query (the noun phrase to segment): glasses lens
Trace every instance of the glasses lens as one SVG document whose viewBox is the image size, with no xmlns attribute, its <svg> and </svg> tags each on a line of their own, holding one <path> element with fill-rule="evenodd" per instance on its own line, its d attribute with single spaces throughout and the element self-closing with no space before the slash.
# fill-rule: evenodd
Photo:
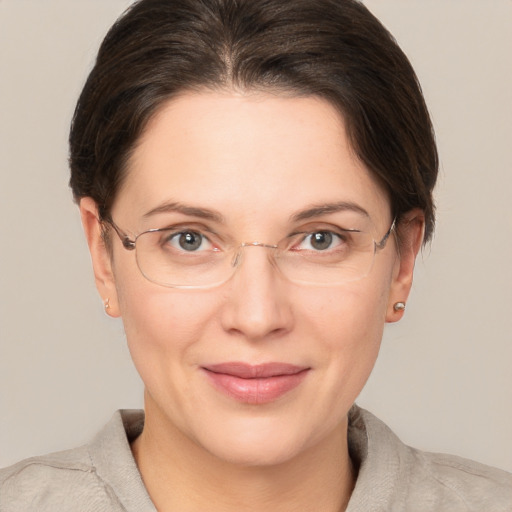
<svg viewBox="0 0 512 512">
<path fill-rule="evenodd" d="M 374 260 L 375 246 L 373 236 L 370 232 L 361 230 L 340 230 L 333 231 L 319 231 L 305 235 L 301 233 L 297 238 L 287 241 L 288 248 L 281 249 L 276 260 L 284 275 L 293 281 L 301 283 L 325 285 L 340 284 L 360 279 L 370 272 Z"/>
<path fill-rule="evenodd" d="M 223 282 L 230 271 L 230 264 L 224 253 L 216 248 L 201 234 L 192 230 L 179 232 L 163 229 L 150 231 L 143 233 L 137 238 L 136 247 L 137 263 L 143 275 L 149 280 L 157 284 L 170 287 L 208 287 Z"/>
</svg>

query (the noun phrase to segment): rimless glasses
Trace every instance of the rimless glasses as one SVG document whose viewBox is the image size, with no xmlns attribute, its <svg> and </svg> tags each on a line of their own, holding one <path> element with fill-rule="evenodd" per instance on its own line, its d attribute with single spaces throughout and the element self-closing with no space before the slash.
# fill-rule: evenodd
<svg viewBox="0 0 512 512">
<path fill-rule="evenodd" d="M 223 284 L 231 278 L 243 261 L 245 250 L 266 249 L 271 264 L 286 278 L 295 283 L 315 285 L 338 285 L 364 278 L 371 270 L 377 253 L 384 248 L 396 225 L 396 218 L 379 242 L 375 240 L 373 224 L 369 218 L 362 218 L 345 225 L 339 225 L 294 231 L 276 244 L 269 244 L 256 241 L 233 243 L 211 230 L 183 225 L 148 230 L 139 234 L 132 239 L 111 220 L 107 220 L 119 237 L 125 249 L 135 252 L 138 267 L 145 278 L 158 285 L 174 288 L 208 288 Z"/>
</svg>

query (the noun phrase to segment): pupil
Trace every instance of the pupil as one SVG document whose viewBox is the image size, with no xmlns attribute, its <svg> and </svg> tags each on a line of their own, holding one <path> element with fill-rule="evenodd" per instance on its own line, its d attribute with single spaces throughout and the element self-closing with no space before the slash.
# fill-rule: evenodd
<svg viewBox="0 0 512 512">
<path fill-rule="evenodd" d="M 181 233 L 179 239 L 179 243 L 180 247 L 187 251 L 191 251 L 195 250 L 200 247 L 202 241 L 201 236 L 196 233 L 192 232 Z"/>
<path fill-rule="evenodd" d="M 313 234 L 312 239 L 312 245 L 315 249 L 320 250 L 324 250 L 330 247 L 332 240 L 332 234 L 327 232 L 319 232 Z"/>
</svg>

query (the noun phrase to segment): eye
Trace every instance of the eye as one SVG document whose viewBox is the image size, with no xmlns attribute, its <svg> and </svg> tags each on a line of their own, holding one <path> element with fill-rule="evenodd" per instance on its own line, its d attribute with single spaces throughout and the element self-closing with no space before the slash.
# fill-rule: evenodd
<svg viewBox="0 0 512 512">
<path fill-rule="evenodd" d="M 207 237 L 196 231 L 188 230 L 172 234 L 165 239 L 165 242 L 175 249 L 182 250 L 188 252 L 196 252 L 204 250 L 211 250 L 213 246 Z"/>
<path fill-rule="evenodd" d="M 306 234 L 299 243 L 295 247 L 296 250 L 305 250 L 324 251 L 335 248 L 344 243 L 344 241 L 341 236 L 330 231 L 322 230 Z"/>
<path fill-rule="evenodd" d="M 331 247 L 333 240 L 333 234 L 329 232 L 317 232 L 309 235 L 310 241 L 311 246 L 317 250 L 325 250 Z"/>
</svg>

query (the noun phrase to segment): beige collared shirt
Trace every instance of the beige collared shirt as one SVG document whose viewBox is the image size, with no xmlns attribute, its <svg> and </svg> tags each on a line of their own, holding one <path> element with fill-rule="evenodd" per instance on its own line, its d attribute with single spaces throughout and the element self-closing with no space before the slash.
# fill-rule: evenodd
<svg viewBox="0 0 512 512">
<path fill-rule="evenodd" d="M 359 470 L 356 484 L 346 512 L 512 512 L 512 474 L 454 456 L 422 452 L 404 445 L 389 428 L 369 412 L 355 406 L 351 409 L 348 436 L 351 456 Z M 91 443 L 79 448 L 25 460 L 0 471 L 0 512 L 156 512 L 143 483 L 130 449 L 129 443 L 141 433 L 144 420 L 143 411 L 118 411 Z"/>
</svg>

